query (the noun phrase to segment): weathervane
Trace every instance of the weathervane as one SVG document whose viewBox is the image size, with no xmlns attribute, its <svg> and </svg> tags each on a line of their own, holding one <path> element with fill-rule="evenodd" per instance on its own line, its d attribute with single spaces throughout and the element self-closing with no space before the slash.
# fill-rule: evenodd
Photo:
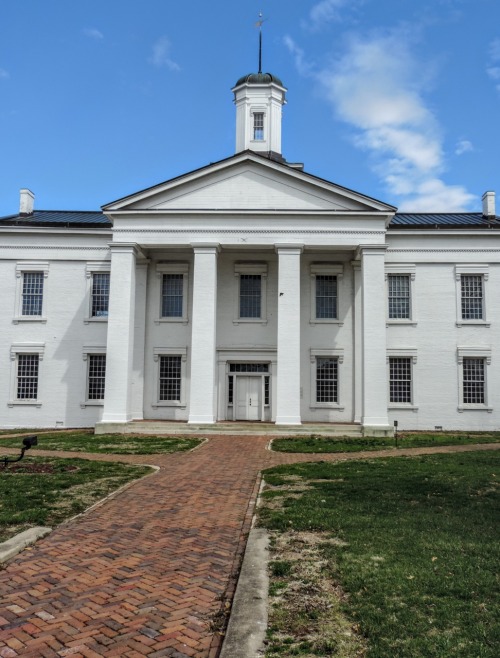
<svg viewBox="0 0 500 658">
<path fill-rule="evenodd" d="M 263 19 L 263 15 L 261 10 L 259 13 L 259 19 L 255 25 L 255 26 L 259 28 L 259 65 L 258 74 L 262 73 L 262 26 L 266 19 Z"/>
</svg>

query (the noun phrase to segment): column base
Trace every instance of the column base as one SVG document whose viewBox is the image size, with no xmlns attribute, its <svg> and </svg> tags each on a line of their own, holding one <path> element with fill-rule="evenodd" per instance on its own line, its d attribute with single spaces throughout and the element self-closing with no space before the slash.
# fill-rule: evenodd
<svg viewBox="0 0 500 658">
<path fill-rule="evenodd" d="M 275 422 L 276 425 L 301 425 L 301 417 L 299 416 L 277 416 Z"/>
<path fill-rule="evenodd" d="M 187 422 L 188 425 L 193 424 L 216 424 L 216 419 L 214 415 L 190 415 Z"/>
<path fill-rule="evenodd" d="M 394 428 L 392 425 L 372 424 L 363 424 L 362 429 L 363 437 L 394 437 Z"/>
</svg>

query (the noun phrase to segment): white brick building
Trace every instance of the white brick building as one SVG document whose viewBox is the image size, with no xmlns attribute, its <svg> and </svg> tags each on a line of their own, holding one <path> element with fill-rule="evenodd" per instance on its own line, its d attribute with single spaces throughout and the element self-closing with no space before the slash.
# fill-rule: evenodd
<svg viewBox="0 0 500 658">
<path fill-rule="evenodd" d="M 403 429 L 500 429 L 500 218 L 495 215 L 494 192 L 485 193 L 481 213 L 398 214 L 394 207 L 303 172 L 301 165 L 287 163 L 281 155 L 281 112 L 286 89 L 274 75 L 258 73 L 241 78 L 233 89 L 236 103 L 236 155 L 104 206 L 102 212 L 40 211 L 34 208 L 32 192 L 22 189 L 20 212 L 0 218 L 0 271 L 3 315 L 0 319 L 0 426 L 123 428 L 130 421 L 161 419 L 207 425 L 219 421 L 268 421 L 283 425 L 306 423 L 355 423 L 366 433 L 389 433 L 395 419 Z"/>
</svg>

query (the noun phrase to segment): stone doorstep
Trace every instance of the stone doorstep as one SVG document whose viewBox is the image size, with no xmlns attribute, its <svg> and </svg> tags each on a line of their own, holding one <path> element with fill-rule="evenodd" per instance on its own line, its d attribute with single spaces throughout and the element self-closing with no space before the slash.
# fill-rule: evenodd
<svg viewBox="0 0 500 658">
<path fill-rule="evenodd" d="M 16 555 L 28 546 L 35 543 L 39 539 L 44 537 L 53 531 L 51 527 L 34 527 L 22 532 L 6 541 L 0 544 L 0 565 Z"/>
</svg>

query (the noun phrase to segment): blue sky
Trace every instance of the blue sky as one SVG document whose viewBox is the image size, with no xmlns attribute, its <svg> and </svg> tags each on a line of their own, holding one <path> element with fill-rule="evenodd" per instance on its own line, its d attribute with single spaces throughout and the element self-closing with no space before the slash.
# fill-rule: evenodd
<svg viewBox="0 0 500 658">
<path fill-rule="evenodd" d="M 479 210 L 483 191 L 500 189 L 500 0 L 181 0 L 0 0 L 0 215 L 17 212 L 19 188 L 28 186 L 36 195 L 35 208 L 93 210 L 113 200 L 235 153 L 235 114 L 230 89 L 241 75 L 257 70 L 258 13 L 265 15 L 263 69 L 281 77 L 289 91 L 283 119 L 283 155 L 290 161 L 304 161 L 306 171 L 410 211 Z"/>
</svg>

